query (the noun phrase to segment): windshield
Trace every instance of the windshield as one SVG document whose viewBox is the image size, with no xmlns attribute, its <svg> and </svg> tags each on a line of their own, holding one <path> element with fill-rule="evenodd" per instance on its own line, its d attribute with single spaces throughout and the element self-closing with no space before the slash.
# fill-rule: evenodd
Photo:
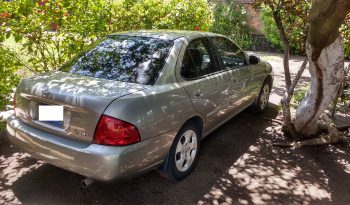
<svg viewBox="0 0 350 205">
<path fill-rule="evenodd" d="M 92 49 L 84 53 L 64 66 L 61 70 L 75 74 L 92 77 L 111 80 L 141 84 L 150 85 L 154 84 L 160 72 L 164 65 L 166 59 L 173 44 L 173 41 L 147 37 L 141 37 L 117 35 L 115 36 L 111 36 L 99 43 Z"/>
</svg>

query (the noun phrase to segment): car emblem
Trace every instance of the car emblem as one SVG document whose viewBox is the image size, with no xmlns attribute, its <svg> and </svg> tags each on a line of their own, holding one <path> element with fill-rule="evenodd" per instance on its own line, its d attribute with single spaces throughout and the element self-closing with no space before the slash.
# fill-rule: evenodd
<svg viewBox="0 0 350 205">
<path fill-rule="evenodd" d="M 44 97 L 48 97 L 50 94 L 50 92 L 48 88 L 47 88 L 43 90 L 42 91 L 42 96 Z"/>
<path fill-rule="evenodd" d="M 79 134 L 83 137 L 87 137 L 89 135 L 87 133 L 83 132 L 82 132 Z"/>
</svg>

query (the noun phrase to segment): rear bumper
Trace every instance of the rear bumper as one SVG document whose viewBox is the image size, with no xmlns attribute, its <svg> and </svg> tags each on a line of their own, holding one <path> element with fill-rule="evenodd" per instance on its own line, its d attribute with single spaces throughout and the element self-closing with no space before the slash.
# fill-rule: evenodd
<svg viewBox="0 0 350 205">
<path fill-rule="evenodd" d="M 12 116 L 8 118 L 7 127 L 9 140 L 15 145 L 22 149 L 34 157 L 45 161 L 59 167 L 70 171 L 99 181 L 103 181 L 107 182 L 117 180 L 124 180 L 133 177 L 157 166 L 162 162 L 169 150 L 172 142 L 171 134 L 166 134 L 146 140 L 136 144 L 128 146 L 120 147 L 107 146 L 77 142 L 50 134 L 29 126 L 20 121 L 17 117 Z"/>
</svg>

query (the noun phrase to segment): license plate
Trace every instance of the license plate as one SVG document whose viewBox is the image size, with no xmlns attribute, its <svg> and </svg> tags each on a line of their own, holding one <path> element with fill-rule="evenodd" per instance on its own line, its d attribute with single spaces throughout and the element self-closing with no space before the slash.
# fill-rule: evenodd
<svg viewBox="0 0 350 205">
<path fill-rule="evenodd" d="M 60 128 L 64 127 L 63 126 L 63 121 L 40 121 L 42 122 L 49 125 Z"/>
<path fill-rule="evenodd" d="M 63 123 L 63 120 L 64 110 L 63 106 L 49 105 L 39 105 L 39 121 L 56 127 L 62 127 Z"/>
</svg>

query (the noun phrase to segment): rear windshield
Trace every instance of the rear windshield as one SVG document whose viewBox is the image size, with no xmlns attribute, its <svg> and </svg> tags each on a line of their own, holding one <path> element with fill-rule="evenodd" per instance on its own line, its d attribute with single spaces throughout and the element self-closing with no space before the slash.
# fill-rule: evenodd
<svg viewBox="0 0 350 205">
<path fill-rule="evenodd" d="M 172 41 L 168 40 L 146 37 L 124 36 L 111 36 L 103 40 L 90 50 L 81 54 L 76 58 L 64 66 L 61 70 L 75 74 L 103 79 L 113 80 L 140 84 L 151 85 L 156 81 L 160 72 L 163 67 L 170 50 L 173 45 Z"/>
</svg>

